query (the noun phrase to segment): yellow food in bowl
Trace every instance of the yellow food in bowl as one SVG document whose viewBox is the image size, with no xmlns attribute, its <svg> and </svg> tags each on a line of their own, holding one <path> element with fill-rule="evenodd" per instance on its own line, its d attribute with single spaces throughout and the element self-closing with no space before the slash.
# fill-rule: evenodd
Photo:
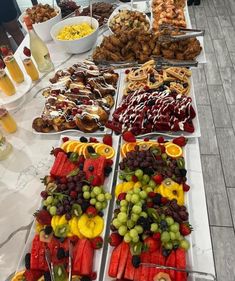
<svg viewBox="0 0 235 281">
<path fill-rule="evenodd" d="M 94 30 L 88 23 L 84 22 L 84 23 L 74 25 L 64 26 L 59 32 L 56 38 L 62 40 L 72 40 L 79 39 L 88 35 L 92 33 Z"/>
</svg>

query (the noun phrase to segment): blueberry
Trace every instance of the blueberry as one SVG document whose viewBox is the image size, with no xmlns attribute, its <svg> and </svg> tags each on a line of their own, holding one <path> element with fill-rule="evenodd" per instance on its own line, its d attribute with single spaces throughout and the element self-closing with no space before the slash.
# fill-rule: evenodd
<svg viewBox="0 0 235 281">
<path fill-rule="evenodd" d="M 154 106 L 155 104 L 155 100 L 149 100 L 147 104 L 149 106 Z"/>
<path fill-rule="evenodd" d="M 94 166 L 90 165 L 92 166 L 89 166 L 88 170 L 91 172 L 94 171 Z"/>
<path fill-rule="evenodd" d="M 79 169 L 82 170 L 83 170 L 84 164 L 82 163 L 79 164 Z"/>
<path fill-rule="evenodd" d="M 140 256 L 136 255 L 133 255 L 132 258 L 132 263 L 135 268 L 138 268 L 141 262 Z"/>
<path fill-rule="evenodd" d="M 88 141 L 89 140 L 85 137 L 83 136 L 81 137 L 80 138 L 80 142 L 87 143 Z"/>
<path fill-rule="evenodd" d="M 161 198 L 162 198 L 161 194 L 157 193 L 156 195 L 152 200 L 155 205 L 160 205 L 161 203 Z"/>
<path fill-rule="evenodd" d="M 31 254 L 29 253 L 28 252 L 25 256 L 25 268 L 28 270 L 30 270 L 30 264 Z"/>
<path fill-rule="evenodd" d="M 57 253 L 57 257 L 59 260 L 65 258 L 65 252 L 63 248 L 61 246 L 59 249 L 58 247 Z"/>
<path fill-rule="evenodd" d="M 106 166 L 104 170 L 105 172 L 106 173 L 109 175 L 112 171 L 112 167 L 111 166 L 107 166 L 107 168 Z"/>
<path fill-rule="evenodd" d="M 187 170 L 185 169 L 180 169 L 180 173 L 182 177 L 185 177 L 187 173 Z"/>
<path fill-rule="evenodd" d="M 93 147 L 92 146 L 88 146 L 87 149 L 87 151 L 91 154 L 95 153 L 95 151 Z"/>
<path fill-rule="evenodd" d="M 162 220 L 160 222 L 160 228 L 162 231 L 166 231 L 168 229 L 168 225 L 166 221 Z"/>
<path fill-rule="evenodd" d="M 186 88 L 188 87 L 188 83 L 183 83 L 183 87 Z"/>
<path fill-rule="evenodd" d="M 45 272 L 44 273 L 44 280 L 47 281 L 51 281 L 51 276 L 49 271 Z"/>
<path fill-rule="evenodd" d="M 172 250 L 164 249 L 163 247 L 162 254 L 165 258 L 166 257 L 169 256 L 169 255 L 171 251 Z"/>
<path fill-rule="evenodd" d="M 51 234 L 53 230 L 51 226 L 47 225 L 44 230 L 44 231 L 46 235 L 50 235 Z"/>
</svg>

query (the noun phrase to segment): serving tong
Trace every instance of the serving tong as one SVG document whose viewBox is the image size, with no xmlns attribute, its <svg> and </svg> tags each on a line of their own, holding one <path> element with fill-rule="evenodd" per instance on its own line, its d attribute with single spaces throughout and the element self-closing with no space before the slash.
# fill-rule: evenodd
<svg viewBox="0 0 235 281">
<path fill-rule="evenodd" d="M 159 26 L 159 31 L 162 32 L 166 31 L 166 34 L 163 34 L 159 36 L 158 41 L 163 42 L 174 42 L 187 39 L 189 38 L 193 38 L 206 35 L 205 34 L 205 30 L 197 29 L 191 29 L 178 27 L 168 24 L 163 24 Z M 171 32 L 174 31 L 183 32 L 184 34 L 175 35 L 171 35 L 170 32 Z"/>
</svg>

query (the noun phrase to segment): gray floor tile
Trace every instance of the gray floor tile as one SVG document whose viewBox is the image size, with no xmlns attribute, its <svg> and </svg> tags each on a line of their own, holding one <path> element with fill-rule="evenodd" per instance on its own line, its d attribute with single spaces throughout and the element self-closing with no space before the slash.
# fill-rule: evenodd
<svg viewBox="0 0 235 281">
<path fill-rule="evenodd" d="M 219 16 L 219 20 L 221 27 L 221 28 L 226 27 L 232 27 L 232 23 L 230 17 L 227 15 L 221 15 Z"/>
<path fill-rule="evenodd" d="M 196 6 L 198 7 L 194 7 L 194 11 L 196 22 L 198 28 L 204 28 L 204 30 L 207 26 L 207 30 L 209 28 L 208 24 L 207 19 L 204 8 L 200 6 Z"/>
<path fill-rule="evenodd" d="M 207 83 L 209 85 L 215 85 L 222 84 L 222 83 L 218 67 L 215 54 L 211 53 L 208 53 L 206 57 L 207 57 L 207 63 L 205 66 L 205 71 Z"/>
<path fill-rule="evenodd" d="M 221 39 L 223 38 L 223 34 L 220 24 L 218 17 L 208 17 L 207 19 L 209 27 L 211 34 L 211 38 L 214 39 Z"/>
<path fill-rule="evenodd" d="M 235 15 L 231 15 L 230 17 L 233 27 L 235 27 Z"/>
<path fill-rule="evenodd" d="M 213 1 L 210 0 L 210 1 L 205 2 L 204 5 L 205 12 L 207 17 L 212 16 L 217 16 L 216 10 L 214 5 Z"/>
<path fill-rule="evenodd" d="M 225 4 L 224 0 L 213 0 L 214 6 L 217 7 L 224 6 Z"/>
<path fill-rule="evenodd" d="M 224 182 L 222 169 L 220 160 L 219 156 L 206 155 L 202 155 L 201 161 L 202 163 L 202 167 L 206 196 L 209 215 L 209 221 L 211 225 L 224 226 L 232 226 L 232 221 L 228 201 L 225 184 Z"/>
<path fill-rule="evenodd" d="M 235 38 L 234 33 L 235 35 L 235 29 L 232 27 L 224 27 L 223 30 L 224 35 L 228 49 L 231 52 L 235 52 Z"/>
<path fill-rule="evenodd" d="M 194 88 L 196 99 L 196 103 L 199 105 L 209 105 L 210 103 L 207 86 L 206 81 L 205 73 L 204 69 L 205 68 L 201 65 L 191 71 L 193 71 L 193 78 Z"/>
<path fill-rule="evenodd" d="M 234 93 L 235 85 L 235 72 L 234 68 L 230 67 L 226 68 L 220 68 L 220 72 L 223 85 L 226 98 L 228 104 L 235 104 L 235 91 Z"/>
<path fill-rule="evenodd" d="M 212 115 L 211 108 L 210 106 L 205 106 L 199 105 L 198 108 L 198 112 L 201 129 L 201 136 L 199 140 L 200 146 L 200 150 L 201 154 L 217 154 L 219 153 L 217 143 L 216 137 L 214 124 Z"/>
<path fill-rule="evenodd" d="M 220 129 L 216 129 L 216 133 L 221 157 L 223 170 L 225 178 L 225 182 L 227 187 L 235 187 L 235 175 L 234 171 L 235 163 L 235 148 L 234 150 L 235 144 L 235 137 L 234 132 L 232 128 L 218 128 Z"/>
<path fill-rule="evenodd" d="M 233 64 L 235 67 L 235 52 L 230 52 L 229 55 L 230 53 L 230 57 Z"/>
<path fill-rule="evenodd" d="M 228 105 L 230 116 L 232 123 L 232 125 L 235 131 L 235 105 Z"/>
<path fill-rule="evenodd" d="M 222 280 L 230 281 L 234 281 L 235 279 L 235 266 L 234 268 L 235 260 L 235 238 L 234 231 L 232 228 L 216 227 L 211 227 L 212 240 L 214 253 L 215 255 L 215 259 L 216 269 L 218 281 L 224 281 Z"/>
<path fill-rule="evenodd" d="M 216 6 L 216 11 L 218 16 L 229 16 L 229 14 L 228 10 L 226 6 L 218 6 L 217 8 Z"/>
<path fill-rule="evenodd" d="M 211 37 L 209 32 L 206 31 L 205 33 L 204 40 L 204 48 L 206 53 L 213 53 L 214 51 L 214 49 Z M 198 29 L 198 26 L 197 27 Z"/>
<path fill-rule="evenodd" d="M 235 14 L 235 4 L 234 0 L 226 0 L 226 2 L 225 3 L 228 8 L 228 9 L 230 13 L 231 14 Z"/>
<path fill-rule="evenodd" d="M 214 47 L 218 64 L 219 67 L 223 67 L 232 66 L 232 64 L 229 53 L 227 48 L 226 43 L 224 39 L 215 39 L 217 40 L 213 40 Z"/>
<path fill-rule="evenodd" d="M 232 127 L 231 121 L 228 108 L 227 106 L 225 97 L 223 87 L 222 85 L 210 85 L 212 86 L 208 86 L 208 88 L 211 104 L 213 116 L 215 127 Z"/>
<path fill-rule="evenodd" d="M 233 220 L 233 224 L 235 225 L 235 188 L 227 188 L 227 189 L 229 200 L 230 207 Z"/>
</svg>

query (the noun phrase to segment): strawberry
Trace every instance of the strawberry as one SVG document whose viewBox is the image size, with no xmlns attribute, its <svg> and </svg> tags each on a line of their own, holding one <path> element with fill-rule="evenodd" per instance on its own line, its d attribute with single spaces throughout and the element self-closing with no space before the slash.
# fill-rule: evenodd
<svg viewBox="0 0 235 281">
<path fill-rule="evenodd" d="M 160 143 L 164 143 L 164 141 L 165 141 L 163 137 L 158 137 L 157 142 Z"/>
<path fill-rule="evenodd" d="M 183 136 L 175 138 L 174 138 L 172 142 L 177 145 L 181 147 L 185 146 L 187 143 L 188 139 L 187 139 Z"/>
<path fill-rule="evenodd" d="M 159 148 L 161 149 L 161 153 L 165 153 L 166 149 L 164 145 L 160 145 Z"/>
<path fill-rule="evenodd" d="M 43 209 L 42 210 L 38 210 L 34 215 L 36 218 L 36 219 L 40 224 L 45 225 L 50 225 L 51 223 L 52 216 L 51 216 L 49 212 Z"/>
<path fill-rule="evenodd" d="M 123 239 L 122 236 L 121 236 L 117 233 L 113 233 L 109 236 L 108 241 L 110 245 L 111 246 L 116 247 L 121 243 Z"/>
<path fill-rule="evenodd" d="M 183 190 L 184 192 L 188 192 L 190 190 L 190 186 L 188 184 L 184 183 L 183 184 Z"/>
<path fill-rule="evenodd" d="M 28 57 L 32 56 L 31 55 L 31 53 L 30 49 L 25 46 L 23 50 L 24 55 Z"/>
<path fill-rule="evenodd" d="M 70 139 L 67 137 L 63 137 L 62 140 L 64 142 L 66 142 Z"/>
<path fill-rule="evenodd" d="M 164 206 L 168 201 L 168 199 L 166 197 L 162 197 L 161 200 L 161 202 Z"/>
<path fill-rule="evenodd" d="M 98 143 L 98 140 L 96 138 L 92 137 L 90 137 L 89 140 L 90 143 Z"/>
<path fill-rule="evenodd" d="M 77 199 L 77 192 L 76 191 L 72 191 L 71 190 L 70 195 L 73 199 Z"/>
<path fill-rule="evenodd" d="M 160 242 L 161 237 L 161 233 L 159 232 L 157 232 L 153 234 L 152 238 L 156 240 L 159 240 Z"/>
<path fill-rule="evenodd" d="M 102 183 L 102 181 L 100 177 L 101 176 L 95 175 L 92 176 L 91 185 L 96 186 L 100 186 Z"/>
<path fill-rule="evenodd" d="M 0 59 L 0 69 L 4 69 L 5 65 L 3 61 L 3 60 Z"/>
<path fill-rule="evenodd" d="M 91 280 L 96 280 L 97 278 L 97 272 L 92 272 L 90 276 Z M 81 280 L 82 280 L 82 279 L 81 278 Z"/>
<path fill-rule="evenodd" d="M 125 199 L 126 197 L 126 193 L 122 192 L 124 193 L 120 193 L 118 196 L 117 200 L 120 201 Z"/>
<path fill-rule="evenodd" d="M 112 147 L 112 136 L 110 135 L 105 135 L 103 138 L 103 143 Z"/>
<path fill-rule="evenodd" d="M 161 174 L 157 174 L 152 177 L 152 178 L 155 182 L 157 184 L 161 184 L 162 180 L 163 182 L 163 176 Z"/>
<path fill-rule="evenodd" d="M 56 148 L 53 147 L 53 148 L 50 153 L 50 154 L 55 156 L 56 157 L 57 156 L 59 152 L 64 152 L 64 150 L 58 147 Z"/>
<path fill-rule="evenodd" d="M 103 244 L 103 238 L 99 236 L 91 240 L 91 244 L 94 249 L 98 249 L 102 248 Z"/>
<path fill-rule="evenodd" d="M 43 271 L 37 270 L 26 270 L 24 273 L 25 280 L 28 281 L 36 281 L 43 275 Z"/>
<path fill-rule="evenodd" d="M 155 241 L 157 240 L 155 240 L 151 237 L 146 237 L 148 238 L 144 239 L 144 246 L 147 247 L 147 251 L 151 253 L 155 251 L 159 248 L 160 245 L 157 244 L 160 244 Z"/>
<path fill-rule="evenodd" d="M 132 175 L 132 181 L 136 183 L 137 181 L 138 183 L 138 178 L 134 175 Z"/>
<path fill-rule="evenodd" d="M 7 46 L 2 46 L 0 49 L 2 54 L 4 57 L 8 55 L 9 54 L 9 50 Z"/>
<path fill-rule="evenodd" d="M 192 231 L 193 230 L 190 224 L 188 223 L 181 223 L 180 226 L 180 231 L 181 235 L 185 236 L 189 235 Z"/>
<path fill-rule="evenodd" d="M 132 132 L 128 131 L 124 132 L 122 135 L 123 139 L 127 142 L 136 142 L 136 139 Z"/>
<path fill-rule="evenodd" d="M 97 214 L 97 209 L 93 206 L 89 206 L 86 210 L 86 214 L 90 217 L 95 217 Z"/>
<path fill-rule="evenodd" d="M 113 160 L 111 159 L 106 159 L 106 168 L 108 166 L 112 166 L 113 164 Z"/>
</svg>

